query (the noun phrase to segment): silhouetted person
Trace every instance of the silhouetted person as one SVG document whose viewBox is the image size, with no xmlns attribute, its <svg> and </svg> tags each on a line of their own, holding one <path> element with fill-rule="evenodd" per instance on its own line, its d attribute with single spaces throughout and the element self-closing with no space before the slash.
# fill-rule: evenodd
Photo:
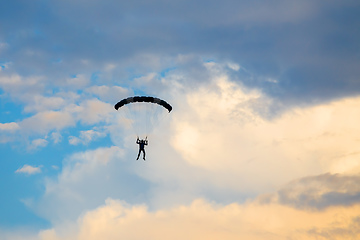
<svg viewBox="0 0 360 240">
<path fill-rule="evenodd" d="M 145 161 L 145 151 L 144 149 L 145 145 L 148 145 L 148 141 L 147 139 L 143 140 L 139 140 L 139 139 L 138 137 L 136 143 L 139 144 L 139 152 L 136 160 L 138 160 L 142 150 L 143 154 L 143 158 Z"/>
</svg>

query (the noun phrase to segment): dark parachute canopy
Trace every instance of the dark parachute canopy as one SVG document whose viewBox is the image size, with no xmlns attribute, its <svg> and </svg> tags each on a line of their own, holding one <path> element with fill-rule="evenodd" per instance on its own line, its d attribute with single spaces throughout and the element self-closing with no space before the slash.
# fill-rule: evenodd
<svg viewBox="0 0 360 240">
<path fill-rule="evenodd" d="M 133 97 L 129 97 L 124 99 L 119 102 L 114 106 L 116 110 L 117 110 L 123 106 L 130 103 L 141 102 L 155 103 L 162 106 L 168 110 L 169 112 L 170 113 L 172 109 L 172 106 L 165 101 L 155 97 L 145 96 L 135 96 Z"/>
</svg>

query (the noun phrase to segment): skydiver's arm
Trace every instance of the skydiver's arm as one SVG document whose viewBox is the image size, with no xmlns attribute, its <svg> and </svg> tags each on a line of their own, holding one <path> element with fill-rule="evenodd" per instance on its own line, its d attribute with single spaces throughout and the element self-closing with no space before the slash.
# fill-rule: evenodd
<svg viewBox="0 0 360 240">
<path fill-rule="evenodd" d="M 145 140 L 145 145 L 148 145 L 148 140 Z"/>
<path fill-rule="evenodd" d="M 136 142 L 138 144 L 140 144 L 140 140 L 138 138 Z"/>
</svg>

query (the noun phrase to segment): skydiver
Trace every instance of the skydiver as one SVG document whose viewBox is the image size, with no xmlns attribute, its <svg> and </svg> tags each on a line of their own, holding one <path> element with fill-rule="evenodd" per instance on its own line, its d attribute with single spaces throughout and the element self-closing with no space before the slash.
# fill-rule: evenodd
<svg viewBox="0 0 360 240">
<path fill-rule="evenodd" d="M 145 162 L 145 151 L 144 149 L 145 145 L 149 145 L 148 144 L 147 136 L 145 140 L 139 140 L 139 137 L 137 137 L 137 139 L 136 143 L 139 144 L 139 152 L 136 160 L 138 160 L 142 150 L 143 154 L 143 159 Z"/>
</svg>

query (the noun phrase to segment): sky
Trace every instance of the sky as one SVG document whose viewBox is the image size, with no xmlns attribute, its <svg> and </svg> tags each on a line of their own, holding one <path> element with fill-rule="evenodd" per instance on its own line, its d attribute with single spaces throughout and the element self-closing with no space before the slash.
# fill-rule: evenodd
<svg viewBox="0 0 360 240">
<path fill-rule="evenodd" d="M 18 0 L 8 1 L 2 0 L 0 11 L 0 240 L 48 240 L 151 239 L 155 240 L 202 239 L 294 240 L 299 239 L 360 239 L 360 78 L 360 2 L 353 0 L 335 1 L 301 0 L 235 0 L 172 0 L 131 1 L 99 0 Z M 113 108 L 119 100 L 135 95 L 155 96 L 172 104 L 173 110 L 153 124 L 146 148 L 146 161 L 136 161 L 138 150 L 135 131 L 121 112 Z M 147 121 L 135 114 L 136 121 Z"/>
</svg>

